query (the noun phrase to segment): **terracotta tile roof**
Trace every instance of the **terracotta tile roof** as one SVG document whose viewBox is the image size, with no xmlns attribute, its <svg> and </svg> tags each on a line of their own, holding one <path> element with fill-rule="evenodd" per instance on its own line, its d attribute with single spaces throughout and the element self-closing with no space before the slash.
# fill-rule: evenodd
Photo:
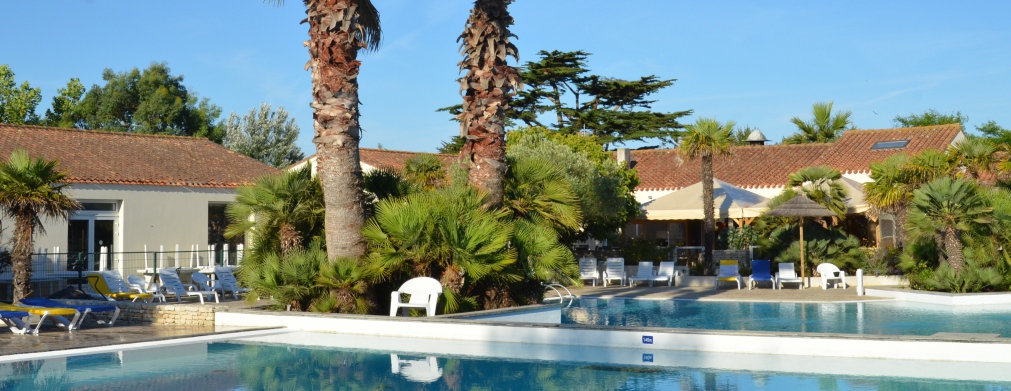
<svg viewBox="0 0 1011 391">
<path fill-rule="evenodd" d="M 61 169 L 69 173 L 69 182 L 74 183 L 233 188 L 253 181 L 261 175 L 279 173 L 275 168 L 227 149 L 204 138 L 155 135 L 142 135 L 118 132 L 67 129 L 33 126 L 0 124 L 0 158 L 6 159 L 14 149 L 25 148 L 32 155 L 59 160 Z"/>
<path fill-rule="evenodd" d="M 938 149 L 943 150 L 949 146 L 962 129 L 960 124 L 949 124 L 935 126 L 873 130 L 853 130 L 845 132 L 841 138 L 834 143 L 832 148 L 819 158 L 813 165 L 828 165 L 845 173 L 869 173 L 869 163 L 882 160 L 891 155 L 900 152 L 912 155 L 926 149 Z M 900 149 L 884 149 L 872 150 L 871 147 L 877 142 L 909 140 L 908 144 Z"/>
<path fill-rule="evenodd" d="M 787 145 L 751 146 L 731 147 L 731 156 L 715 160 L 714 165 L 714 177 L 741 188 L 776 188 L 785 185 L 789 174 L 807 166 L 828 165 L 846 173 L 867 173 L 871 162 L 882 160 L 894 153 L 902 152 L 913 154 L 928 148 L 945 149 L 961 131 L 960 124 L 925 127 L 876 130 L 855 130 L 846 132 L 835 143 Z M 637 170 L 641 182 L 636 191 L 662 190 L 676 190 L 701 181 L 700 159 L 685 161 L 679 155 L 677 149 L 632 151 L 632 167 Z M 872 145 L 880 141 L 908 140 L 909 144 L 900 149 L 871 150 Z"/>
</svg>

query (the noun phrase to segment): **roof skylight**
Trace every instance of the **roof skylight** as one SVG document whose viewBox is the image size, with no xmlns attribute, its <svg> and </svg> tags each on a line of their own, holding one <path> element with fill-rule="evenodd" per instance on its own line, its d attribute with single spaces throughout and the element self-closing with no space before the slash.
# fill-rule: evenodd
<svg viewBox="0 0 1011 391">
<path fill-rule="evenodd" d="M 907 139 L 907 140 L 880 141 L 874 144 L 871 148 L 871 150 L 894 149 L 900 149 L 905 147 L 911 141 Z"/>
</svg>

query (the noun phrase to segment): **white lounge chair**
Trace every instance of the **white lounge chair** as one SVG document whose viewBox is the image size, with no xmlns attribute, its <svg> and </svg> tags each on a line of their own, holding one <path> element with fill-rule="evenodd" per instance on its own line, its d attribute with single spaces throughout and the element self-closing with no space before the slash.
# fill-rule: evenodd
<svg viewBox="0 0 1011 391">
<path fill-rule="evenodd" d="M 667 262 L 661 262 L 657 271 L 657 280 L 666 280 L 669 286 L 673 286 L 675 282 L 675 278 L 680 275 L 682 275 L 680 271 L 676 269 L 674 260 Z"/>
<path fill-rule="evenodd" d="M 202 291 L 198 290 L 197 286 L 192 284 L 183 284 L 174 269 L 167 268 L 159 270 L 158 275 L 161 281 L 161 288 L 164 294 L 176 296 L 178 302 L 182 302 L 181 298 L 184 296 L 197 296 L 201 304 L 205 304 L 204 298 L 213 296 L 215 302 L 218 303 L 219 301 L 217 293 L 213 291 Z"/>
<path fill-rule="evenodd" d="M 398 309 L 402 310 L 404 316 L 408 316 L 408 308 L 420 308 L 425 310 L 427 316 L 435 316 L 437 303 L 439 295 L 443 292 L 443 288 L 440 282 L 434 278 L 426 277 L 417 277 L 409 280 L 402 285 L 398 291 L 393 291 L 391 294 L 390 316 L 396 316 Z M 407 302 L 401 302 L 401 294 L 406 294 L 410 296 Z"/>
<path fill-rule="evenodd" d="M 206 275 L 200 272 L 193 272 L 191 275 L 191 280 L 197 287 L 199 291 L 214 291 L 219 294 L 223 297 L 224 293 L 219 285 L 215 285 L 210 278 Z"/>
<path fill-rule="evenodd" d="M 823 290 L 827 289 L 828 283 L 836 279 L 840 283 L 835 285 L 837 289 L 841 283 L 843 290 L 847 288 L 845 280 L 846 274 L 836 266 L 830 263 L 823 263 L 818 265 L 816 269 L 821 276 Z"/>
<path fill-rule="evenodd" d="M 151 293 L 154 301 L 166 302 L 165 296 L 160 291 L 160 287 L 155 283 L 146 281 L 142 276 L 133 274 L 127 276 L 127 282 L 131 288 L 143 293 Z"/>
<path fill-rule="evenodd" d="M 249 288 L 240 287 L 236 278 L 231 268 L 227 267 L 215 267 L 214 270 L 217 282 L 222 290 L 222 295 L 226 292 L 232 292 L 235 299 L 238 300 L 238 294 L 241 293 L 250 292 Z"/>
<path fill-rule="evenodd" d="M 784 283 L 798 283 L 798 289 L 803 288 L 803 281 L 797 274 L 794 268 L 794 263 L 778 263 L 779 270 L 775 276 L 775 285 L 782 289 Z"/>
<path fill-rule="evenodd" d="M 620 286 L 624 286 L 627 278 L 625 271 L 624 258 L 607 258 L 605 262 L 605 268 L 603 280 L 606 288 L 608 280 L 619 280 Z"/>
<path fill-rule="evenodd" d="M 653 286 L 653 281 L 659 280 L 660 281 L 666 281 L 670 278 L 661 276 L 653 272 L 653 263 L 648 261 L 646 262 L 639 262 L 638 270 L 635 276 L 628 277 L 629 285 L 633 285 L 636 281 L 649 281 L 649 286 Z"/>
<path fill-rule="evenodd" d="M 736 282 L 739 290 L 741 289 L 741 277 L 738 270 L 739 265 L 737 260 L 721 260 L 720 263 L 719 273 L 715 282 L 715 288 L 718 288 L 720 282 Z"/>
<path fill-rule="evenodd" d="M 579 258 L 579 264 L 580 278 L 583 280 L 592 280 L 592 286 L 596 286 L 596 284 L 599 279 L 599 275 L 597 267 L 597 262 L 595 258 L 589 257 Z"/>
</svg>

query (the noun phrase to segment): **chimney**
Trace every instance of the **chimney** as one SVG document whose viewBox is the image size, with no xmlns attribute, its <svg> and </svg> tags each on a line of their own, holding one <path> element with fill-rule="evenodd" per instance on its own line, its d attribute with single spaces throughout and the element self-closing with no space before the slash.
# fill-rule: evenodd
<svg viewBox="0 0 1011 391">
<path fill-rule="evenodd" d="M 765 136 L 759 129 L 756 129 L 752 132 L 751 132 L 747 138 L 748 145 L 756 145 L 761 146 L 765 144 L 768 140 Z"/>
<path fill-rule="evenodd" d="M 629 148 L 618 148 L 616 151 L 616 161 L 621 164 L 625 167 L 630 167 L 631 161 L 631 156 Z"/>
</svg>

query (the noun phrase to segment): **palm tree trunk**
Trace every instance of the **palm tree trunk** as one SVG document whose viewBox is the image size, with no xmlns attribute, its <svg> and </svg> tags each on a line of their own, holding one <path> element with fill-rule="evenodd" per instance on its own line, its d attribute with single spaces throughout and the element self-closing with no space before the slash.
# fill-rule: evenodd
<svg viewBox="0 0 1011 391">
<path fill-rule="evenodd" d="M 18 215 L 15 220 L 15 226 L 13 234 L 12 264 L 13 282 L 13 302 L 17 302 L 31 293 L 30 284 L 32 272 L 31 256 L 33 241 L 34 230 L 33 217 L 24 215 Z"/>
<path fill-rule="evenodd" d="M 459 161 L 469 169 L 468 182 L 487 194 L 487 204 L 493 206 L 501 205 L 503 194 L 503 178 L 507 169 L 505 158 L 505 138 L 504 119 L 509 97 L 513 92 L 513 87 L 520 85 L 518 72 L 506 63 L 507 56 L 518 56 L 515 46 L 509 42 L 510 33 L 508 27 L 514 22 L 507 9 L 510 0 L 476 0 L 464 32 L 460 37 L 464 59 L 459 66 L 468 72 L 461 81 L 465 93 L 462 112 L 458 117 L 461 123 L 461 132 L 465 142 Z"/>
<path fill-rule="evenodd" d="M 715 231 L 714 200 L 714 187 L 713 156 L 702 156 L 703 207 L 704 211 L 703 245 L 705 249 L 704 256 L 704 263 L 708 271 L 716 270 L 713 261 L 713 246 L 715 242 Z"/>
<path fill-rule="evenodd" d="M 908 206 L 904 203 L 895 205 L 895 222 L 899 229 L 893 229 L 893 234 L 895 237 L 895 246 L 900 249 L 904 248 L 906 240 L 906 234 L 905 229 L 908 216 Z"/>
<path fill-rule="evenodd" d="M 962 269 L 964 265 L 964 261 L 962 249 L 962 244 L 960 240 L 958 230 L 953 227 L 947 227 L 944 232 L 945 247 L 945 251 L 947 254 L 947 260 L 955 273 L 959 273 Z"/>
<path fill-rule="evenodd" d="M 350 257 L 359 258 L 365 251 L 364 242 L 360 230 L 364 222 L 362 179 L 359 152 L 360 133 L 358 87 L 357 78 L 360 66 L 357 56 L 360 47 L 351 36 L 356 30 L 351 28 L 342 31 L 340 22 L 334 28 L 323 20 L 329 15 L 344 11 L 356 3 L 352 0 L 321 0 L 307 3 L 310 7 L 309 30 L 310 39 L 306 43 L 309 47 L 313 92 L 314 124 L 315 136 L 313 140 L 317 149 L 317 170 L 324 194 L 326 243 L 329 257 Z"/>
</svg>

